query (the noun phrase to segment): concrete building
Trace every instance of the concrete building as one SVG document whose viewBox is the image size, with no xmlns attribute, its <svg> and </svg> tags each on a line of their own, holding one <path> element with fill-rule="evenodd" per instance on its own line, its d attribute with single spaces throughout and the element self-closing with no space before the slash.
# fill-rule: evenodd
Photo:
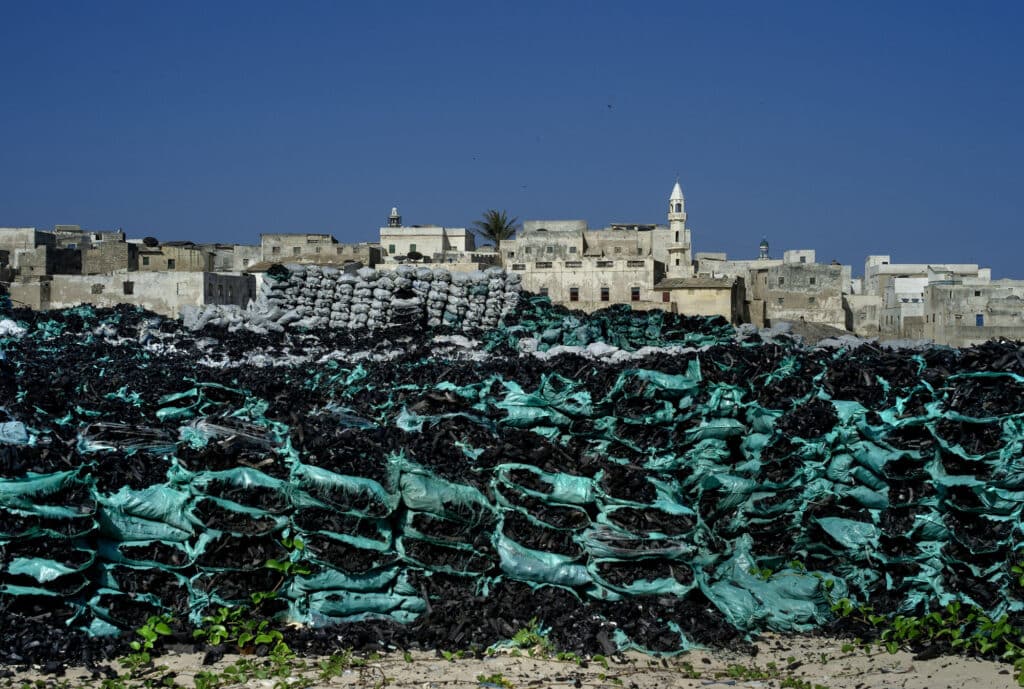
<svg viewBox="0 0 1024 689">
<path fill-rule="evenodd" d="M 228 270 L 224 271 L 218 268 L 218 272 L 242 272 L 252 265 L 259 263 L 263 260 L 263 250 L 261 245 L 250 245 L 234 244 L 230 253 L 231 255 L 231 266 Z"/>
<path fill-rule="evenodd" d="M 305 233 L 265 233 L 260 235 L 261 241 L 261 254 L 259 262 L 273 263 L 301 263 L 339 266 L 353 261 L 357 261 L 367 266 L 374 266 L 381 262 L 380 248 L 375 244 L 366 242 L 354 244 L 340 244 L 331 234 Z M 239 261 L 243 269 L 257 262 L 247 249 L 239 254 Z"/>
<path fill-rule="evenodd" d="M 139 244 L 138 271 L 214 272 L 215 252 L 207 246 L 199 245 L 186 241 L 176 242 L 164 242 L 155 247 L 149 247 Z"/>
<path fill-rule="evenodd" d="M 407 262 L 409 256 L 422 256 L 423 262 L 438 263 L 473 263 L 471 256 L 476 252 L 475 235 L 465 228 L 438 226 L 440 225 L 404 225 L 397 208 L 392 208 L 386 226 L 378 228 L 382 261 L 386 264 Z M 495 261 L 498 257 L 492 253 L 492 257 Z"/>
<path fill-rule="evenodd" d="M 928 277 L 915 277 L 911 278 L 896 277 L 886 280 L 886 289 L 882 301 L 883 307 L 880 314 L 879 333 L 880 339 L 920 339 L 924 337 L 924 292 L 929 282 Z"/>
<path fill-rule="evenodd" d="M 693 277 L 689 278 L 666 278 L 654 286 L 655 300 L 660 296 L 661 305 L 665 310 L 675 313 L 692 316 L 721 316 L 731 323 L 737 325 L 743 322 L 745 294 L 743 279 L 738 277 L 711 278 L 707 277 Z"/>
<path fill-rule="evenodd" d="M 522 274 L 524 290 L 549 296 L 553 302 L 588 311 L 619 303 L 629 304 L 635 308 L 671 308 L 672 289 L 656 290 L 655 285 L 666 278 L 683 279 L 692 277 L 691 231 L 686 225 L 685 199 L 678 181 L 669 195 L 668 225 L 633 223 L 615 223 L 601 230 L 590 229 L 585 220 L 527 220 L 517 238 L 501 242 L 502 260 L 507 270 Z"/>
<path fill-rule="evenodd" d="M 863 293 L 876 295 L 880 297 L 884 296 L 889 281 L 896 278 L 927 278 L 930 271 L 937 272 L 951 273 L 955 276 L 963 278 L 970 278 L 991 279 L 991 269 L 981 268 L 976 264 L 949 264 L 941 263 L 895 264 L 891 262 L 889 255 L 871 255 L 866 258 L 863 285 Z"/>
<path fill-rule="evenodd" d="M 969 346 L 998 338 L 1018 340 L 1024 339 L 1024 281 L 961 277 L 952 272 L 934 272 L 923 290 L 924 322 L 922 328 L 922 336 L 937 343 L 958 347 Z"/>
<path fill-rule="evenodd" d="M 98 307 L 111 307 L 123 303 L 134 304 L 168 317 L 178 317 L 184 305 L 232 304 L 244 307 L 256 294 L 255 279 L 248 275 L 229 275 L 206 272 L 139 272 L 98 275 L 56 275 L 17 281 L 11 284 L 11 299 L 21 305 L 39 310 L 68 308 L 84 304 L 91 304 Z"/>
<path fill-rule="evenodd" d="M 78 225 L 63 224 L 54 226 L 54 233 L 58 248 L 66 248 L 83 250 L 104 242 L 122 243 L 126 241 L 126 236 L 124 230 L 106 231 L 84 230 Z"/>
<path fill-rule="evenodd" d="M 785 252 L 783 264 L 766 269 L 764 292 L 765 320 L 768 325 L 780 321 L 803 321 L 823 324 L 842 329 L 846 328 L 846 317 L 843 300 L 844 286 L 848 284 L 849 268 L 837 264 L 825 265 L 815 263 L 813 250 Z"/>
</svg>

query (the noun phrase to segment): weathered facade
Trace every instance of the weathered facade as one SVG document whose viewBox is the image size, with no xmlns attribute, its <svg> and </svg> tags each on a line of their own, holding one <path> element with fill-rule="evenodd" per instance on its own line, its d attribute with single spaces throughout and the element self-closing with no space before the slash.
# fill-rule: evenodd
<svg viewBox="0 0 1024 689">
<path fill-rule="evenodd" d="M 839 265 L 823 265 L 814 263 L 811 255 L 811 262 L 784 263 L 767 270 L 764 299 L 766 320 L 769 325 L 781 321 L 802 321 L 824 324 L 841 329 L 845 328 L 846 320 L 843 302 L 844 269 Z"/>
<path fill-rule="evenodd" d="M 923 309 L 924 313 L 923 336 L 940 344 L 961 347 L 975 345 L 994 338 L 1024 339 L 1024 280 L 990 280 L 961 278 L 952 273 L 933 276 L 923 291 Z"/>
<path fill-rule="evenodd" d="M 666 278 L 688 278 L 693 276 L 690 229 L 686 225 L 685 203 L 680 186 L 677 182 L 669 197 L 668 225 L 629 223 L 615 223 L 603 230 L 590 230 L 585 220 L 529 220 L 515 239 L 502 242 L 500 249 L 505 269 L 522 275 L 524 289 L 549 296 L 553 302 L 584 310 L 593 310 L 617 303 L 628 304 L 636 308 L 671 308 L 671 298 L 654 289 L 656 284 Z"/>
<path fill-rule="evenodd" d="M 231 272 L 241 272 L 245 270 L 250 266 L 261 262 L 263 253 L 262 245 L 248 245 L 234 244 L 231 253 L 231 257 L 232 261 L 231 266 L 228 270 Z"/>
<path fill-rule="evenodd" d="M 215 253 L 210 248 L 188 242 L 167 242 L 155 247 L 140 246 L 139 251 L 138 270 L 143 271 L 210 272 L 214 271 Z"/>
<path fill-rule="evenodd" d="M 655 307 L 653 290 L 656 276 L 660 279 L 664 269 L 658 270 L 652 256 L 640 256 L 629 258 L 604 258 L 584 257 L 574 260 L 535 261 L 530 264 L 522 263 L 506 264 L 506 270 L 522 274 L 523 290 L 550 297 L 553 302 L 563 304 L 571 308 L 589 311 L 607 307 L 616 303 L 622 303 L 643 309 Z"/>
<path fill-rule="evenodd" d="M 42 244 L 32 249 L 20 249 L 16 251 L 18 264 L 17 269 L 19 274 L 26 277 L 59 274 L 81 274 L 82 268 L 82 252 L 72 248 L 57 248 L 51 245 Z"/>
<path fill-rule="evenodd" d="M 106 231 L 84 230 L 78 225 L 55 225 L 53 233 L 56 236 L 57 247 L 83 250 L 104 242 L 111 242 L 122 243 L 126 241 L 126 236 L 123 230 Z"/>
<path fill-rule="evenodd" d="M 667 278 L 654 286 L 654 299 L 656 303 L 659 298 L 663 308 L 674 313 L 692 316 L 721 316 L 731 323 L 737 325 L 743 322 L 744 304 L 744 287 L 742 278 L 736 277 L 710 278 L 702 277 L 691 278 Z"/>
<path fill-rule="evenodd" d="M 137 305 L 169 317 L 178 317 L 184 305 L 232 304 L 244 307 L 255 297 L 255 281 L 252 276 L 197 272 L 138 272 L 86 276 L 54 275 L 45 280 L 20 285 L 18 300 L 40 309 L 57 309 L 89 304 L 101 307 L 109 307 L 124 303 Z"/>
<path fill-rule="evenodd" d="M 129 242 L 102 242 L 82 251 L 82 275 L 95 275 L 123 271 L 136 271 L 139 267 L 139 250 L 140 244 Z"/>
</svg>

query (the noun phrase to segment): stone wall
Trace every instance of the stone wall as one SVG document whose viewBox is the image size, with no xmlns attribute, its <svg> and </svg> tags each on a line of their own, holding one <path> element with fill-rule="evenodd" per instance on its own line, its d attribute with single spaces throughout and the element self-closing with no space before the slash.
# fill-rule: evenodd
<svg viewBox="0 0 1024 689">
<path fill-rule="evenodd" d="M 139 267 L 139 246 L 132 243 L 104 241 L 82 252 L 82 275 L 96 275 L 121 271 L 136 271 Z"/>
</svg>

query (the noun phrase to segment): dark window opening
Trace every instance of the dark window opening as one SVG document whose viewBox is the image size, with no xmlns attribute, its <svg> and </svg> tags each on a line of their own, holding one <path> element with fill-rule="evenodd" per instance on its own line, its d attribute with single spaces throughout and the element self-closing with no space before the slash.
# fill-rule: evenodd
<svg viewBox="0 0 1024 689">
<path fill-rule="evenodd" d="M 167 269 L 170 270 L 174 269 L 176 265 L 176 263 L 175 259 L 168 259 L 167 262 Z"/>
<path fill-rule="evenodd" d="M 600 301 L 606 302 L 610 300 L 610 289 L 607 287 L 602 287 L 600 290 Z"/>
<path fill-rule="evenodd" d="M 631 290 L 631 301 L 640 301 L 640 287 L 632 287 Z"/>
<path fill-rule="evenodd" d="M 570 301 L 575 302 L 579 301 L 579 287 L 570 287 Z"/>
<path fill-rule="evenodd" d="M 670 302 L 670 292 L 666 291 L 662 291 L 662 302 Z"/>
</svg>

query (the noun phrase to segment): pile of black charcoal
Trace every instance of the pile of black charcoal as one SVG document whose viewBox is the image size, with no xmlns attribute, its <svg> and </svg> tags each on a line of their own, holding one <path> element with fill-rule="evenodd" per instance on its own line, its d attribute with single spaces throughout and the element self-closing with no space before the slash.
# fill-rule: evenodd
<svg viewBox="0 0 1024 689">
<path fill-rule="evenodd" d="M 844 596 L 884 613 L 918 611 L 957 600 L 1016 618 L 1024 604 L 1017 573 L 1024 485 L 1024 349 L 1015 343 L 894 351 L 873 344 L 823 349 L 738 335 L 725 321 L 615 308 L 587 315 L 565 311 L 540 298 L 524 298 L 500 327 L 471 334 L 409 323 L 375 331 L 317 328 L 260 333 L 211 325 L 197 332 L 135 308 L 12 313 L 0 346 L 0 662 L 86 661 L 123 652 L 126 636 L 153 615 L 170 615 L 184 636 L 214 607 L 251 604 L 252 592 L 274 592 L 266 605 L 297 648 L 487 648 L 536 620 L 560 648 L 605 654 L 632 647 L 661 653 L 737 642 L 760 631 L 809 632 L 831 622 L 833 600 Z"/>
</svg>

